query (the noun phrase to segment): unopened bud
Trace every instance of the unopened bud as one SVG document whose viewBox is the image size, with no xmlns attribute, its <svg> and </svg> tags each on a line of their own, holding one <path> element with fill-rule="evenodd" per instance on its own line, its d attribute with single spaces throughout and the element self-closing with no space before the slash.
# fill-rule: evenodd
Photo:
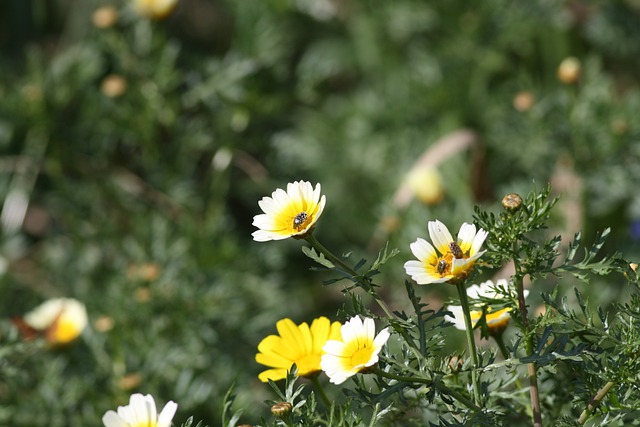
<svg viewBox="0 0 640 427">
<path fill-rule="evenodd" d="M 124 94 L 127 88 L 127 82 L 122 76 L 116 75 L 107 75 L 103 80 L 101 84 L 101 90 L 104 95 L 110 98 L 115 98 L 120 96 Z"/>
<path fill-rule="evenodd" d="M 503 208 L 509 212 L 514 212 L 518 210 L 522 205 L 523 201 L 520 195 L 516 193 L 508 193 L 502 200 L 502 204 Z"/>
<path fill-rule="evenodd" d="M 95 10 L 92 16 L 92 22 L 95 27 L 103 29 L 111 27 L 117 23 L 118 19 L 118 12 L 116 8 L 112 6 L 104 6 Z"/>
<path fill-rule="evenodd" d="M 559 80 L 563 83 L 568 84 L 573 84 L 577 82 L 581 75 L 581 64 L 578 58 L 572 57 L 566 57 L 560 64 L 557 71 L 557 76 Z"/>
<path fill-rule="evenodd" d="M 280 402 L 275 404 L 271 407 L 271 411 L 273 415 L 279 418 L 283 418 L 284 417 L 290 413 L 293 407 L 291 403 L 287 402 Z"/>
<path fill-rule="evenodd" d="M 513 106 L 517 111 L 521 112 L 525 112 L 530 110 L 533 106 L 535 102 L 535 98 L 532 92 L 528 91 L 521 91 L 516 94 L 513 100 Z"/>
</svg>

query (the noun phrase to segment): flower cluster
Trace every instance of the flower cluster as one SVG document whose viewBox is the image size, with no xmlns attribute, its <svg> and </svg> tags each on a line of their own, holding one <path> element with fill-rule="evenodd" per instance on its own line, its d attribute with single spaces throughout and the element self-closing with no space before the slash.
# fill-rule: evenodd
<svg viewBox="0 0 640 427">
<path fill-rule="evenodd" d="M 306 322 L 296 326 L 290 319 L 279 320 L 276 325 L 279 335 L 269 335 L 258 346 L 259 352 L 256 356 L 256 362 L 272 368 L 261 373 L 258 378 L 262 381 L 285 379 L 292 366 L 296 365 L 300 377 L 312 377 L 324 371 L 333 383 L 338 384 L 378 362 L 378 354 L 390 336 L 385 327 L 376 337 L 373 319 L 355 316 L 343 325 L 338 322 L 331 323 L 326 317 L 321 317 L 313 321 L 310 328 Z"/>
</svg>

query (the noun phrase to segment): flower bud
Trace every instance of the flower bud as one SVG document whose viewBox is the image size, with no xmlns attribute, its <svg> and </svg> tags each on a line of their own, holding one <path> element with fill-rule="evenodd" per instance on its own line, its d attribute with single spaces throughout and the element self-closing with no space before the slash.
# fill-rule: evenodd
<svg viewBox="0 0 640 427">
<path fill-rule="evenodd" d="M 436 170 L 431 168 L 418 167 L 409 172 L 406 178 L 406 182 L 408 187 L 416 198 L 426 205 L 433 205 L 439 203 L 442 199 L 444 195 L 441 177 Z"/>
<path fill-rule="evenodd" d="M 512 213 L 516 211 L 521 208 L 523 201 L 520 195 L 516 193 L 510 193 L 505 195 L 501 203 L 504 209 Z"/>
<path fill-rule="evenodd" d="M 581 64 L 578 58 L 572 57 L 566 57 L 560 64 L 557 71 L 557 76 L 559 80 L 563 83 L 568 84 L 572 84 L 576 83 L 579 79 L 581 75 Z"/>
<path fill-rule="evenodd" d="M 275 404 L 271 407 L 271 411 L 273 415 L 279 418 L 283 418 L 290 413 L 293 407 L 291 403 L 287 402 L 280 402 Z"/>
<path fill-rule="evenodd" d="M 97 28 L 104 29 L 109 28 L 116 24 L 118 20 L 118 12 L 116 8 L 112 6 L 104 6 L 95 10 L 92 16 L 92 21 L 93 25 Z"/>
<path fill-rule="evenodd" d="M 127 88 L 127 82 L 122 76 L 116 75 L 109 75 L 104 78 L 101 84 L 101 90 L 104 95 L 110 98 L 115 98 L 120 96 L 124 94 Z"/>
<path fill-rule="evenodd" d="M 513 100 L 513 107 L 519 112 L 525 112 L 530 110 L 533 106 L 535 102 L 535 98 L 533 94 L 529 91 L 521 91 L 516 94 Z"/>
</svg>

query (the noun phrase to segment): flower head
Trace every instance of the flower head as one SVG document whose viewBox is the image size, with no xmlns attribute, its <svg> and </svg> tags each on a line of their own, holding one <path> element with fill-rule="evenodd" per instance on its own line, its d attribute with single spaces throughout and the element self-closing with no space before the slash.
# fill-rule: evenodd
<svg viewBox="0 0 640 427">
<path fill-rule="evenodd" d="M 254 240 L 259 241 L 279 240 L 291 237 L 302 238 L 311 232 L 317 220 L 322 213 L 326 201 L 325 196 L 320 194 L 321 188 L 319 183 L 313 188 L 310 182 L 302 181 L 296 181 L 287 185 L 287 191 L 278 188 L 273 192 L 271 197 L 264 197 L 258 203 L 264 214 L 255 215 L 252 224 L 260 229 L 252 233 Z"/>
<path fill-rule="evenodd" d="M 341 328 L 341 339 L 327 341 L 323 348 L 325 352 L 320 362 L 322 369 L 329 377 L 331 382 L 335 384 L 341 384 L 350 377 L 363 370 L 374 365 L 378 362 L 378 355 L 382 348 L 389 338 L 390 334 L 386 327 L 375 336 L 375 327 L 373 319 L 369 318 L 362 320 L 359 316 L 355 316 L 344 324 Z"/>
<path fill-rule="evenodd" d="M 128 406 L 119 406 L 116 412 L 112 410 L 107 411 L 102 418 L 103 423 L 105 427 L 169 427 L 177 409 L 177 404 L 170 400 L 158 415 L 154 399 L 151 395 L 144 395 L 137 393 L 130 396 L 130 401 Z"/>
<path fill-rule="evenodd" d="M 172 13 L 178 2 L 178 0 L 133 0 L 134 8 L 139 15 L 152 19 L 157 20 L 163 19 Z"/>
<path fill-rule="evenodd" d="M 419 259 L 407 261 L 404 266 L 407 273 L 419 284 L 443 283 L 465 279 L 471 271 L 476 261 L 485 251 L 479 251 L 486 238 L 488 233 L 482 229 L 477 230 L 474 224 L 463 223 L 455 241 L 444 224 L 437 220 L 428 222 L 429 234 L 434 246 L 422 238 L 418 239 L 410 245 L 411 251 Z"/>
<path fill-rule="evenodd" d="M 512 308 L 508 307 L 497 310 L 493 310 L 490 306 L 486 307 L 481 304 L 474 304 L 470 312 L 471 320 L 474 328 L 485 312 L 485 320 L 489 334 L 501 333 L 506 327 L 510 320 L 510 312 Z M 508 288 L 508 282 L 504 279 L 500 279 L 495 284 L 491 281 L 484 282 L 479 285 L 472 285 L 467 290 L 468 297 L 472 299 L 477 299 L 481 297 L 493 299 L 502 299 L 503 295 L 497 292 L 496 287 Z M 461 306 L 447 306 L 447 310 L 451 312 L 455 317 L 445 316 L 446 320 L 452 322 L 457 329 L 464 330 L 466 329 L 463 316 L 463 311 Z M 526 289 L 524 292 L 525 297 L 529 294 Z"/>
<path fill-rule="evenodd" d="M 313 321 L 310 328 L 306 322 L 298 325 L 288 318 L 278 321 L 276 325 L 279 335 L 270 335 L 263 339 L 258 346 L 259 352 L 256 356 L 256 362 L 272 368 L 259 373 L 259 379 L 265 383 L 270 379 L 275 381 L 286 378 L 287 373 L 295 362 L 299 376 L 311 376 L 321 371 L 320 362 L 323 351 L 323 347 L 328 339 L 340 339 L 340 322 L 331 322 L 325 317 L 319 317 Z"/>
<path fill-rule="evenodd" d="M 25 315 L 23 320 L 26 325 L 36 331 L 43 333 L 50 344 L 65 344 L 75 340 L 82 332 L 88 323 L 88 318 L 85 306 L 80 301 L 70 298 L 57 298 L 48 300 Z"/>
</svg>

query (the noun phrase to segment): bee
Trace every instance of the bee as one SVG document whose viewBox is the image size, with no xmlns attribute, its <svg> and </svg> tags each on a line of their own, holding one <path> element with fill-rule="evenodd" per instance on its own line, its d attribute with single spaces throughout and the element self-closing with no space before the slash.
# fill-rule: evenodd
<svg viewBox="0 0 640 427">
<path fill-rule="evenodd" d="M 296 229 L 300 228 L 305 222 L 308 218 L 308 214 L 306 212 L 302 212 L 298 214 L 294 217 L 293 223 L 293 227 Z"/>
<path fill-rule="evenodd" d="M 443 259 L 442 259 L 438 261 L 437 268 L 437 272 L 442 275 L 447 271 L 449 267 L 449 263 L 447 263 L 447 261 Z"/>
<path fill-rule="evenodd" d="M 459 245 L 455 242 L 451 242 L 449 245 L 450 250 L 454 258 L 459 259 L 463 258 L 465 256 L 464 255 Z"/>
</svg>

